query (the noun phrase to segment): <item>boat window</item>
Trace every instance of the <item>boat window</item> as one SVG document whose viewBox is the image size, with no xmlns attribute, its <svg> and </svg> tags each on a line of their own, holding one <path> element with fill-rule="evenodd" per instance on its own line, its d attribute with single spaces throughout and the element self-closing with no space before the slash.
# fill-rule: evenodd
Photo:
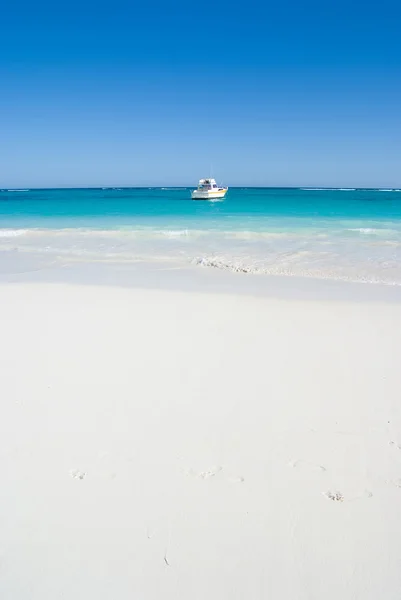
<svg viewBox="0 0 401 600">
<path fill-rule="evenodd" d="M 214 183 L 213 188 L 217 188 L 217 185 L 215 184 Z"/>
</svg>

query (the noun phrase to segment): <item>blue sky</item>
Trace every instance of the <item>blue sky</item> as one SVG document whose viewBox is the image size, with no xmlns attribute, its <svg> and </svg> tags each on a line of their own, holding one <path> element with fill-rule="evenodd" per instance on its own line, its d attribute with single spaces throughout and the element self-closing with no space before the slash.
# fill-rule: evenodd
<svg viewBox="0 0 401 600">
<path fill-rule="evenodd" d="M 148 4 L 123 1 L 48 3 L 40 2 L 3 5 L 0 26 L 0 187 L 100 186 L 105 185 L 190 185 L 209 172 L 211 163 L 217 180 L 230 185 L 277 185 L 378 186 L 401 187 L 401 45 L 399 34 L 401 3 L 387 0 L 376 4 L 361 2 L 249 2 L 235 5 L 231 2 L 156 2 Z"/>
</svg>

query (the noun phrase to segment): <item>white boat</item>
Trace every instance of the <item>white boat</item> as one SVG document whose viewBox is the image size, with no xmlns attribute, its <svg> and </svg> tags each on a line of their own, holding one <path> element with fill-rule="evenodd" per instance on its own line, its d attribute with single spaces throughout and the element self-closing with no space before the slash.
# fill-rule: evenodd
<svg viewBox="0 0 401 600">
<path fill-rule="evenodd" d="M 199 179 L 198 189 L 192 191 L 192 199 L 199 200 L 219 199 L 223 199 L 228 191 L 228 187 L 219 187 L 216 183 L 215 179 L 211 178 L 205 179 Z"/>
</svg>

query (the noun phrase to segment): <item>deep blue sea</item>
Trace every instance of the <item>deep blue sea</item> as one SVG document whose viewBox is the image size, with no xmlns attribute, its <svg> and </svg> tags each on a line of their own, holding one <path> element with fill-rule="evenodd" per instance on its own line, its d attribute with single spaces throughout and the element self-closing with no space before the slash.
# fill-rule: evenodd
<svg viewBox="0 0 401 600">
<path fill-rule="evenodd" d="M 401 190 L 337 189 L 315 189 L 231 188 L 223 201 L 191 201 L 191 188 L 107 188 L 90 189 L 0 190 L 0 251 L 48 254 L 63 261 L 163 261 L 174 264 L 195 264 L 247 273 L 292 275 L 401 285 Z"/>
</svg>

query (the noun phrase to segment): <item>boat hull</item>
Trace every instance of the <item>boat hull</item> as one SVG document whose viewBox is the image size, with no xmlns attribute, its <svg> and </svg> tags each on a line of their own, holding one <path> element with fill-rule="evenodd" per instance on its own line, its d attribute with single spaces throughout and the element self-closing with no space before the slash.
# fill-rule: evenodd
<svg viewBox="0 0 401 600">
<path fill-rule="evenodd" d="M 224 198 L 228 190 L 228 188 L 222 188 L 224 189 L 214 190 L 206 190 L 208 191 L 194 190 L 192 193 L 192 199 L 197 200 L 205 200 L 220 199 Z"/>
</svg>

